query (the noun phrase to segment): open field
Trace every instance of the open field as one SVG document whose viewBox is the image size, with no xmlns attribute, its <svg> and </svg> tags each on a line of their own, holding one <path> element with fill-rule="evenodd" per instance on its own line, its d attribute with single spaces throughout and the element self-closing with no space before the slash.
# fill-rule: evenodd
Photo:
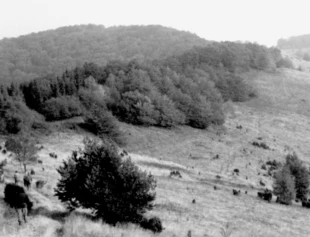
<svg viewBox="0 0 310 237">
<path fill-rule="evenodd" d="M 286 154 L 294 150 L 303 161 L 310 166 L 310 145 L 308 139 L 310 135 L 310 74 L 292 70 L 282 70 L 273 74 L 252 71 L 243 75 L 256 89 L 259 96 L 250 102 L 233 104 L 229 102 L 225 105 L 227 120 L 223 129 L 214 127 L 207 130 L 200 130 L 187 127 L 180 127 L 168 130 L 153 127 L 149 128 L 120 124 L 126 135 L 128 143 L 126 148 L 133 160 L 142 168 L 154 174 L 158 180 L 156 206 L 150 214 L 158 216 L 162 219 L 165 230 L 157 236 L 174 236 L 178 237 L 197 236 L 226 236 L 220 230 L 232 231 L 230 236 L 239 237 L 263 236 L 268 237 L 310 236 L 310 228 L 308 224 L 310 217 L 310 210 L 301 207 L 300 203 L 294 203 L 290 207 L 276 204 L 274 196 L 272 203 L 265 202 L 257 198 L 257 191 L 266 187 L 261 185 L 261 181 L 271 188 L 272 180 L 261 167 L 264 162 L 275 159 L 283 162 Z M 39 139 L 44 148 L 38 153 L 43 163 L 29 167 L 35 170 L 34 180 L 44 179 L 48 181 L 41 191 L 33 188 L 28 192 L 35 205 L 33 213 L 29 216 L 29 224 L 18 228 L 16 214 L 3 203 L 3 184 L 0 184 L 0 236 L 14 237 L 19 236 L 71 236 L 153 236 L 153 234 L 132 225 L 113 227 L 87 219 L 87 214 L 81 211 L 74 215 L 68 216 L 60 202 L 53 195 L 53 190 L 57 182 L 58 175 L 55 169 L 70 155 L 71 151 L 82 146 L 83 135 L 74 133 L 58 133 Z M 11 160 L 5 169 L 8 179 L 12 179 L 14 171 L 20 167 Z M 252 145 L 253 141 L 265 142 L 271 149 L 263 149 Z M 180 170 L 182 178 L 170 177 L 170 170 Z M 232 189 L 241 189 L 241 196 L 232 196 Z M 58 159 L 49 158 L 49 152 L 56 152 Z M 0 154 L 0 160 L 7 157 L 10 161 L 9 154 Z M 240 175 L 232 174 L 235 168 L 240 170 Z M 237 129 L 238 124 L 243 128 Z M 219 159 L 214 159 L 217 154 Z"/>
</svg>

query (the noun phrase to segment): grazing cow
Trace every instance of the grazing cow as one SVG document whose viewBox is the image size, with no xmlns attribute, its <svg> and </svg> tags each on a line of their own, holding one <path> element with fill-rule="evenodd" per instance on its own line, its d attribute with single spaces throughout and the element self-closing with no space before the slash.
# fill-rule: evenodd
<svg viewBox="0 0 310 237">
<path fill-rule="evenodd" d="M 233 191 L 233 195 L 237 196 L 240 195 L 241 191 L 239 189 L 238 191 L 234 189 L 231 191 Z"/>
<path fill-rule="evenodd" d="M 239 175 L 239 168 L 238 170 L 237 168 L 233 170 L 233 173 L 237 173 L 235 174 Z"/>
<path fill-rule="evenodd" d="M 35 184 L 37 189 L 39 189 L 43 188 L 43 187 L 47 182 L 48 181 L 39 180 L 38 181 L 37 180 Z"/>
<path fill-rule="evenodd" d="M 58 156 L 57 155 L 55 152 L 51 152 L 53 153 L 49 153 L 49 156 L 53 158 L 57 159 Z"/>
<path fill-rule="evenodd" d="M 272 199 L 272 192 L 269 190 L 267 189 L 263 192 L 259 192 L 257 193 L 259 198 L 260 198 L 269 202 L 270 203 Z"/>
<path fill-rule="evenodd" d="M 34 169 L 31 169 L 30 173 L 31 175 L 35 175 L 35 173 Z"/>
<path fill-rule="evenodd" d="M 23 178 L 24 184 L 25 187 L 29 190 L 31 186 L 32 178 L 28 172 L 27 174 L 25 174 Z"/>
<path fill-rule="evenodd" d="M 195 198 L 194 200 L 193 198 L 192 203 L 195 204 L 196 202 Z"/>
<path fill-rule="evenodd" d="M 214 186 L 214 190 L 217 190 L 217 186 Z"/>
<path fill-rule="evenodd" d="M 15 171 L 14 175 L 13 179 L 14 177 L 14 181 L 16 185 L 17 184 L 20 182 L 20 178 L 17 171 Z"/>
<path fill-rule="evenodd" d="M 20 186 L 16 184 L 10 183 L 5 186 L 4 193 L 5 199 L 4 197 L 5 202 L 9 204 L 13 209 L 14 207 L 16 211 L 18 216 L 18 222 L 20 226 L 22 223 L 22 218 L 26 224 L 27 220 L 27 216 L 33 205 L 33 204 L 29 199 L 28 195 L 26 194 L 24 189 Z"/>
<path fill-rule="evenodd" d="M 214 176 L 218 179 L 221 179 L 221 176 L 219 175 Z"/>
<path fill-rule="evenodd" d="M 305 199 L 303 200 L 302 201 L 302 206 L 308 208 L 310 208 L 310 200 L 309 199 Z"/>
<path fill-rule="evenodd" d="M 175 170 L 174 170 L 170 172 L 170 177 L 175 176 L 180 177 L 178 178 L 182 178 L 182 176 L 180 172 L 181 171 Z"/>
<path fill-rule="evenodd" d="M 0 177 L 0 183 L 5 183 L 5 178 L 4 173 L 2 170 Z"/>
<path fill-rule="evenodd" d="M 38 160 L 39 165 L 40 164 L 43 164 L 43 161 L 42 160 Z"/>
</svg>

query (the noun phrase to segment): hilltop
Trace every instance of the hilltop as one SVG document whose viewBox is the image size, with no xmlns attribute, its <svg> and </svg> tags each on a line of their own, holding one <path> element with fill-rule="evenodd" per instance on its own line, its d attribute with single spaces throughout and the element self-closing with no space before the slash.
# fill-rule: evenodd
<svg viewBox="0 0 310 237">
<path fill-rule="evenodd" d="M 129 60 L 133 59 L 148 60 L 162 59 L 172 55 L 179 54 L 188 50 L 195 46 L 205 46 L 210 42 L 191 33 L 157 25 L 143 26 L 129 26 L 105 27 L 101 25 L 77 25 L 75 26 L 69 26 L 37 33 L 21 36 L 17 38 L 6 38 L 0 41 L 0 82 L 25 81 L 50 73 L 54 73 L 58 74 L 68 69 L 83 65 L 86 62 L 93 62 L 104 66 L 109 60 Z"/>
</svg>

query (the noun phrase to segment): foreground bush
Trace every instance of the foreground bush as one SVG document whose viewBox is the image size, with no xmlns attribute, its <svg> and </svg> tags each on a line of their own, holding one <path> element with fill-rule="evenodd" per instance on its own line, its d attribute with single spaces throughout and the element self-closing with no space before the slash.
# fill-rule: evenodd
<svg viewBox="0 0 310 237">
<path fill-rule="evenodd" d="M 74 209 L 79 207 L 88 208 L 92 210 L 96 217 L 101 218 L 108 223 L 115 224 L 118 222 L 127 222 L 140 223 L 145 212 L 152 209 L 155 196 L 156 181 L 152 175 L 141 171 L 130 159 L 122 160 L 115 147 L 108 143 L 101 143 L 88 139 L 84 139 L 85 146 L 84 150 L 74 151 L 71 157 L 68 161 L 64 161 L 63 165 L 57 170 L 61 176 L 54 194 L 63 202 L 67 204 L 70 209 Z"/>
</svg>

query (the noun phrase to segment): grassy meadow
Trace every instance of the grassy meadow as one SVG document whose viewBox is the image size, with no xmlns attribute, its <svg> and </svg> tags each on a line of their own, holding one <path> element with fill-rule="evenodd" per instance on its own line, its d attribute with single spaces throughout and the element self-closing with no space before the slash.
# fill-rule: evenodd
<svg viewBox="0 0 310 237">
<path fill-rule="evenodd" d="M 19 228 L 15 211 L 6 206 L 3 200 L 3 191 L 4 185 L 0 183 L 0 236 L 16 237 L 21 236 L 65 237 L 134 236 L 165 236 L 185 237 L 194 236 L 271 237 L 310 236 L 310 227 L 308 223 L 310 216 L 310 210 L 301 207 L 301 203 L 295 203 L 291 206 L 275 204 L 275 196 L 270 204 L 257 198 L 257 192 L 267 187 L 272 188 L 272 180 L 261 167 L 264 162 L 271 160 L 284 161 L 285 155 L 294 150 L 308 166 L 310 161 L 310 119 L 310 77 L 308 73 L 294 70 L 282 69 L 278 72 L 266 73 L 253 71 L 243 75 L 256 90 L 259 97 L 244 103 L 233 103 L 229 102 L 225 103 L 226 121 L 224 127 L 210 127 L 207 131 L 185 127 L 179 127 L 168 130 L 154 127 L 139 127 L 121 123 L 121 128 L 125 132 L 128 144 L 125 148 L 130 154 L 131 158 L 143 169 L 155 175 L 157 180 L 157 196 L 154 210 L 147 214 L 160 217 L 165 228 L 162 233 L 155 235 L 134 225 L 110 226 L 90 218 L 88 210 L 79 210 L 70 214 L 65 211 L 65 207 L 53 196 L 53 191 L 59 177 L 56 168 L 76 149 L 82 146 L 83 134 L 74 132 L 56 133 L 39 139 L 44 148 L 38 154 L 43 163 L 29 166 L 35 170 L 34 180 L 46 180 L 47 184 L 41 189 L 32 188 L 28 193 L 34 204 L 34 209 L 29 218 L 29 223 Z M 20 170 L 19 165 L 12 160 L 12 155 L 0 153 L 0 160 L 7 158 L 9 162 L 5 168 L 6 178 L 11 181 L 15 170 Z M 264 142 L 271 148 L 266 150 L 252 145 L 253 140 Z M 183 178 L 169 176 L 171 170 L 179 170 Z M 232 189 L 241 189 L 241 196 L 233 196 Z M 55 159 L 49 156 L 49 152 L 55 152 L 59 157 Z M 233 174 L 233 169 L 240 169 L 239 175 Z M 262 187 L 261 182 L 267 185 Z M 4 141 L 4 136 L 0 141 Z M 239 124 L 242 128 L 238 129 Z"/>
</svg>

